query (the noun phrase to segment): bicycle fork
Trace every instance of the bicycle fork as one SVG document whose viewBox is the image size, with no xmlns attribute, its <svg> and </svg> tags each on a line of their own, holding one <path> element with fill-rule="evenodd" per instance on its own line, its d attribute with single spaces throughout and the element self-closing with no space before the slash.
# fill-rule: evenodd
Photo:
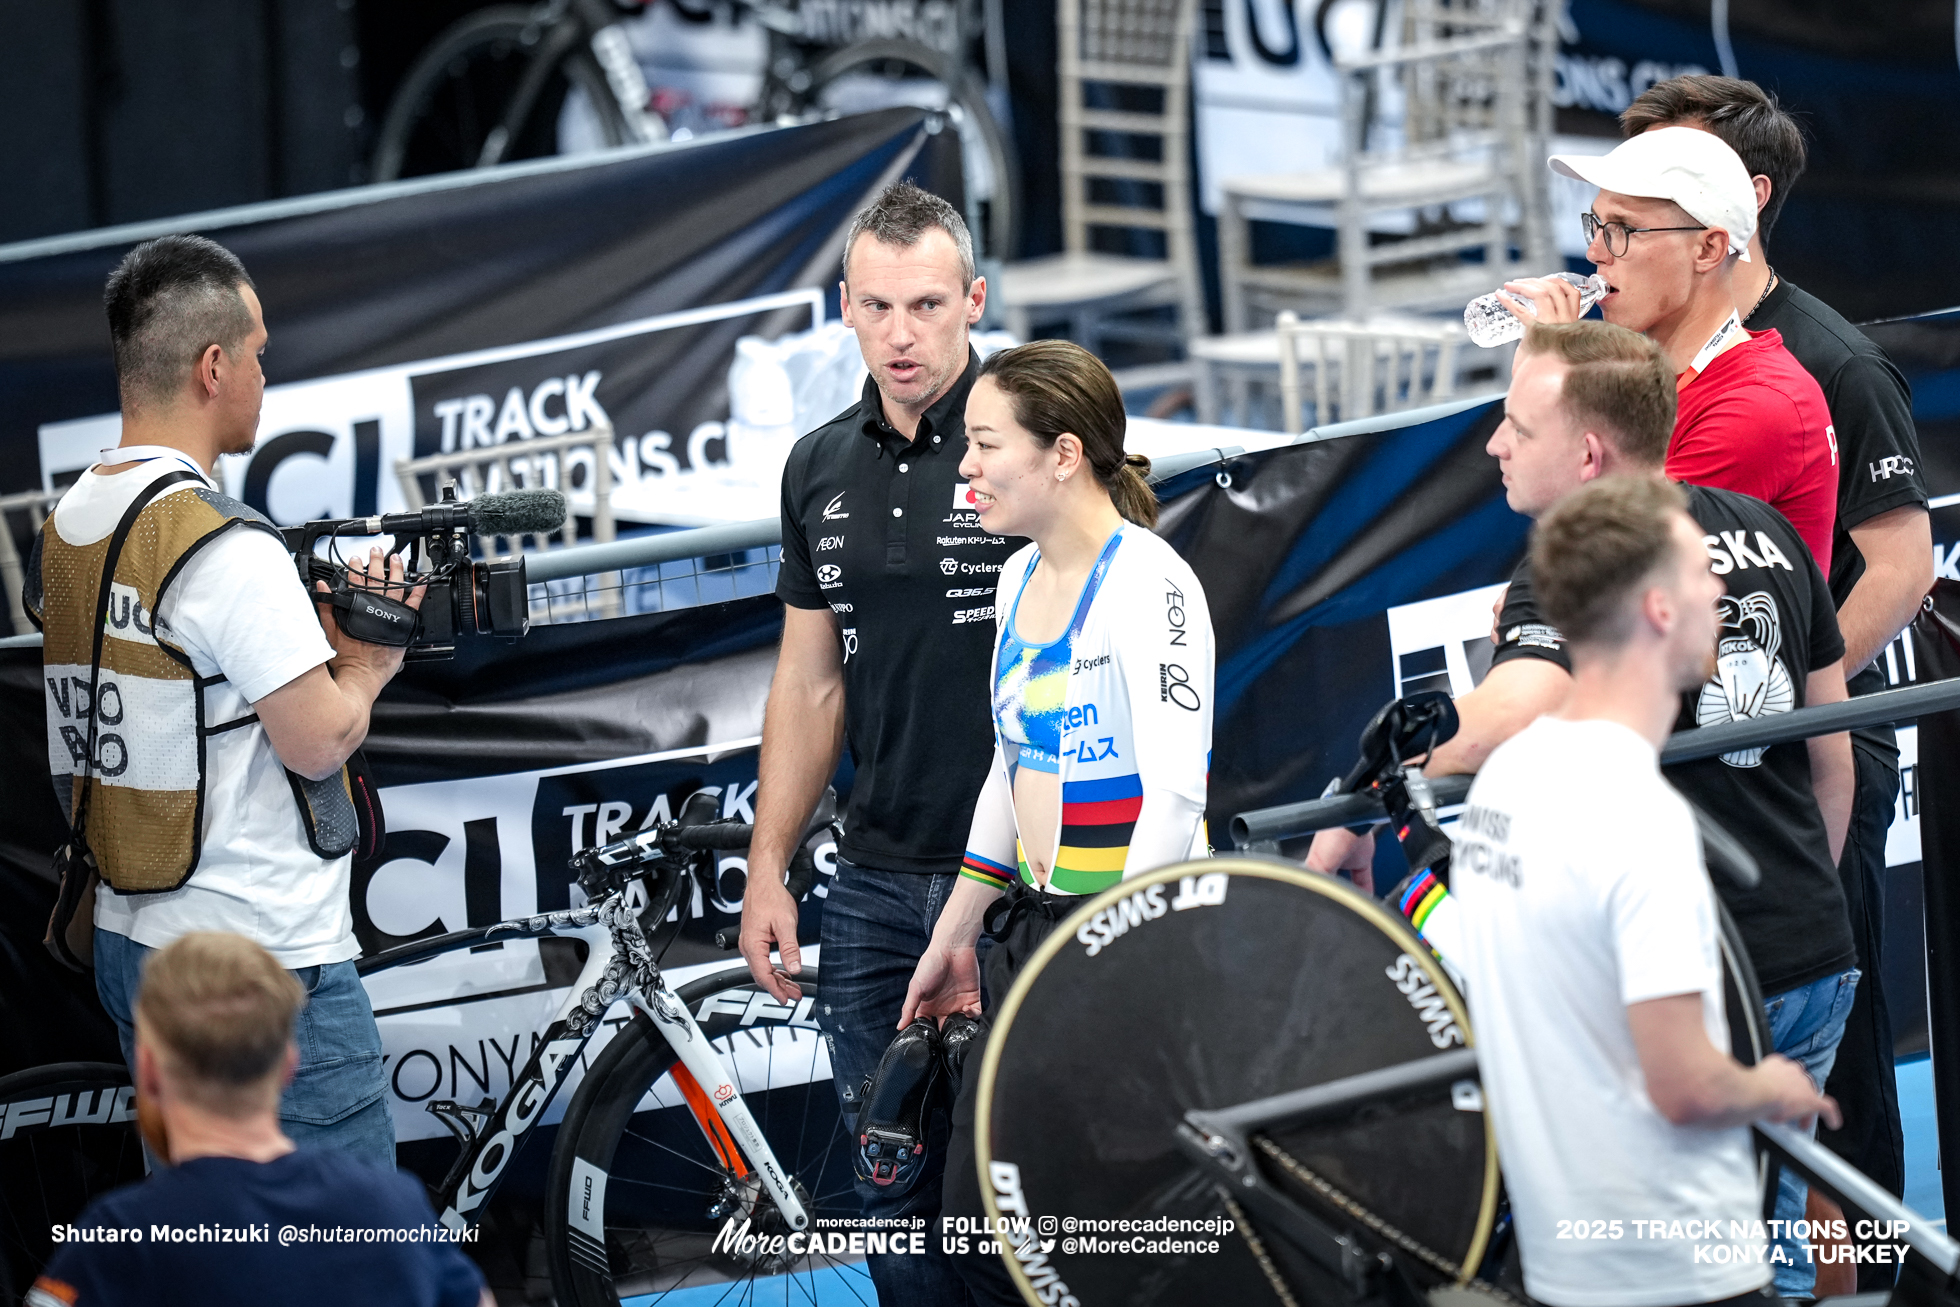
<svg viewBox="0 0 1960 1307">
<path fill-rule="evenodd" d="M 642 985 L 628 999 L 659 1028 L 694 1084 L 690 1086 L 677 1074 L 675 1078 L 703 1132 L 737 1178 L 744 1177 L 743 1158 L 747 1158 L 791 1231 L 808 1230 L 810 1218 L 731 1078 L 722 1058 L 700 1029 L 691 1012 L 672 993 L 663 974 L 656 972 L 651 986 Z M 714 1115 L 703 1113 L 711 1101 Z"/>
</svg>

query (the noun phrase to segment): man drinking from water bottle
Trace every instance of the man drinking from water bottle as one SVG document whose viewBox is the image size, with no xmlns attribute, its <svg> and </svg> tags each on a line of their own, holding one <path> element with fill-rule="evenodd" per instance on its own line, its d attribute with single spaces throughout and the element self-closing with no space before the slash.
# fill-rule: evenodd
<svg viewBox="0 0 1960 1307">
<path fill-rule="evenodd" d="M 1827 576 L 1830 571 L 1838 476 L 1836 440 L 1823 392 L 1772 331 L 1748 332 L 1735 305 L 1734 274 L 1757 228 L 1756 192 L 1749 172 L 1735 151 L 1715 136 L 1686 126 L 1655 129 L 1624 141 L 1606 156 L 1552 156 L 1553 170 L 1602 188 L 1582 220 L 1589 243 L 1587 254 L 1611 288 L 1598 304 L 1605 321 L 1643 333 L 1662 346 L 1676 375 L 1678 410 L 1665 470 L 1673 479 L 1744 493 L 1766 501 L 1790 520 Z M 1520 302 L 1512 310 L 1527 321 L 1570 322 L 1580 318 L 1580 289 L 1560 277 L 1511 281 L 1503 289 Z"/>
</svg>

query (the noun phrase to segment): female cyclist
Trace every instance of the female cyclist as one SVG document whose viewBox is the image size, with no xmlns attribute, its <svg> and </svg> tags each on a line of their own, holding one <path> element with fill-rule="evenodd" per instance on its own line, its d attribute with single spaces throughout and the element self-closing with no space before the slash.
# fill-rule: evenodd
<svg viewBox="0 0 1960 1307">
<path fill-rule="evenodd" d="M 996 599 L 997 638 L 991 684 L 997 741 L 995 765 L 976 805 L 961 875 L 913 977 L 901 1021 L 982 1011 L 976 945 L 984 921 L 994 941 L 987 972 L 989 998 L 999 1003 L 1032 952 L 1074 905 L 1132 875 L 1208 852 L 1204 820 L 1212 718 L 1213 642 L 1206 601 L 1193 571 L 1152 531 L 1158 505 L 1143 477 L 1150 462 L 1124 452 L 1125 415 L 1119 391 L 1107 368 L 1088 351 L 1065 341 L 1038 341 L 996 354 L 984 362 L 966 407 L 968 450 L 960 470 L 987 531 L 1032 539 L 1004 565 Z M 955 1105 L 941 1210 L 951 1216 L 981 1214 L 972 1133 L 980 1048 L 972 1048 Z M 1021 1301 L 998 1255 L 958 1258 L 970 1290 L 982 1301 Z"/>
</svg>

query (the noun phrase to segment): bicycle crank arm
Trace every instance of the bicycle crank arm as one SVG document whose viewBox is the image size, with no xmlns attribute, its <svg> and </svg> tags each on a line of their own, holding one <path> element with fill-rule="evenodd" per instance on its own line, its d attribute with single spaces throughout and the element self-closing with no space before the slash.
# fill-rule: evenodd
<svg viewBox="0 0 1960 1307">
<path fill-rule="evenodd" d="M 631 994 L 631 1003 L 646 1014 L 661 1031 L 680 1060 L 711 1099 L 724 1125 L 756 1172 L 792 1232 L 810 1228 L 810 1218 L 735 1085 L 717 1050 L 711 1045 L 686 1006 L 675 997 L 663 974 L 656 973 L 653 984 Z"/>
</svg>

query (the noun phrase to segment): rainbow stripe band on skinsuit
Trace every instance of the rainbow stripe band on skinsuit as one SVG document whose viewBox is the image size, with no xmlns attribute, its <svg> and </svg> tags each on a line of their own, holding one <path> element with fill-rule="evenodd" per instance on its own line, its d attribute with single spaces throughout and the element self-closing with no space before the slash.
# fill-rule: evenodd
<svg viewBox="0 0 1960 1307">
<path fill-rule="evenodd" d="M 1094 780 L 1063 782 L 1061 832 L 1050 888 L 1057 892 L 1080 895 L 1097 894 L 1122 880 L 1132 834 L 1143 802 L 1140 776 L 1133 774 Z M 1035 884 L 1017 841 L 1020 876 L 1025 883 Z"/>
<path fill-rule="evenodd" d="M 992 888 L 1004 890 L 1008 882 L 1014 875 L 1013 869 L 992 861 L 970 850 L 965 853 L 960 872 L 961 876 Z M 1022 872 L 1025 876 L 1025 865 Z"/>
<path fill-rule="evenodd" d="M 1448 894 L 1447 888 L 1428 870 L 1408 883 L 1397 906 L 1419 935 L 1426 921 Z"/>
</svg>

